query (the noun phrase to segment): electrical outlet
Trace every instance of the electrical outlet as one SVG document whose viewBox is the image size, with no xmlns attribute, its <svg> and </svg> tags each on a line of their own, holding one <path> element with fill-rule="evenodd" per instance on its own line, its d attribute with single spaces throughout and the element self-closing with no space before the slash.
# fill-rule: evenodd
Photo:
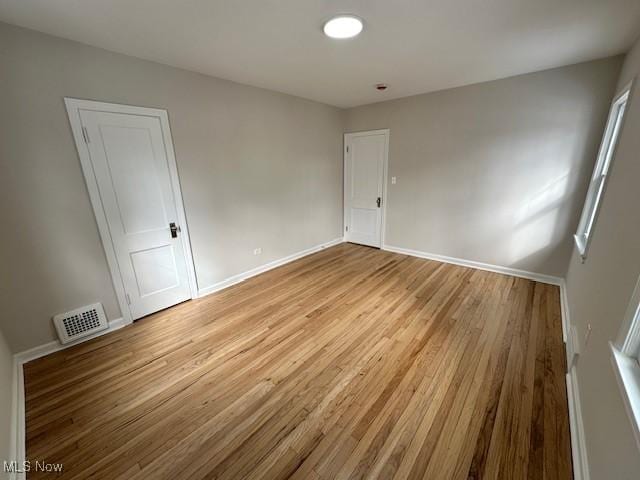
<svg viewBox="0 0 640 480">
<path fill-rule="evenodd" d="M 396 183 L 396 178 L 397 177 L 393 176 L 391 178 L 391 184 L 395 185 Z"/>
<path fill-rule="evenodd" d="M 261 247 L 254 249 L 253 252 L 254 255 L 259 255 L 263 252 L 262 251 Z"/>
<path fill-rule="evenodd" d="M 584 341 L 585 347 L 587 346 L 592 332 L 592 327 L 590 323 L 587 326 L 587 330 L 585 334 L 585 339 Z"/>
</svg>

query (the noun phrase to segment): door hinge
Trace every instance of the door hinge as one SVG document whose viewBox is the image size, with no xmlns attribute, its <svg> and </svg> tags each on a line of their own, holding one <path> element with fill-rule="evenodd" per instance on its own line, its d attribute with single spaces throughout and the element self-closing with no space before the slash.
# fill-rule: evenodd
<svg viewBox="0 0 640 480">
<path fill-rule="evenodd" d="M 126 300 L 128 305 L 131 305 L 132 302 L 131 301 L 130 295 L 127 293 L 125 293 Z"/>
<path fill-rule="evenodd" d="M 82 132 L 84 140 L 86 144 L 90 143 L 88 132 L 85 126 L 82 126 Z"/>
</svg>

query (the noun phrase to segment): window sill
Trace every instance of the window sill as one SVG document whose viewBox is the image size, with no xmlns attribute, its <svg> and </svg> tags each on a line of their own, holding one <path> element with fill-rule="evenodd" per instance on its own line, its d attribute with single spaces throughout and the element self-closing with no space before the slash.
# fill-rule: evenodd
<svg viewBox="0 0 640 480">
<path fill-rule="evenodd" d="M 574 241 L 579 253 L 583 263 L 586 258 L 587 245 L 585 241 L 580 236 L 576 234 L 575 236 L 574 234 Z"/>
<path fill-rule="evenodd" d="M 640 364 L 633 358 L 626 355 L 610 343 L 613 367 L 616 375 L 626 409 L 631 421 L 634 434 L 638 448 L 640 449 Z"/>
</svg>

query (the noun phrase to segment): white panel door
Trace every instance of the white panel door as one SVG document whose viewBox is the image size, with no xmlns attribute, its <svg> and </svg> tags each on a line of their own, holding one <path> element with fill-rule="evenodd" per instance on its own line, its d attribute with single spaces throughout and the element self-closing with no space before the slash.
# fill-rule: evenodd
<svg viewBox="0 0 640 480">
<path fill-rule="evenodd" d="M 88 110 L 80 110 L 80 117 L 101 201 L 105 214 L 111 239 L 133 320 L 191 298 L 188 269 L 184 251 L 184 238 L 180 233 L 175 194 L 172 187 L 167 152 L 159 117 Z"/>
<path fill-rule="evenodd" d="M 382 244 L 383 195 L 388 136 L 388 131 L 379 131 L 345 135 L 345 234 L 346 241 L 380 248 Z"/>
</svg>

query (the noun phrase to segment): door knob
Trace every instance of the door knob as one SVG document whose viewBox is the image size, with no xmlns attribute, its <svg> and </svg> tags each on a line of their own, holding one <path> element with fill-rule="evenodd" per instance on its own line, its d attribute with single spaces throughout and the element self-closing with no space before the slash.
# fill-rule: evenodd
<svg viewBox="0 0 640 480">
<path fill-rule="evenodd" d="M 169 225 L 170 230 L 172 239 L 173 238 L 177 238 L 177 233 L 180 231 L 180 227 L 175 224 L 175 222 L 171 222 Z"/>
<path fill-rule="evenodd" d="M 377 207 L 380 208 L 381 206 L 381 197 L 377 197 L 376 204 L 377 202 Z"/>
</svg>

